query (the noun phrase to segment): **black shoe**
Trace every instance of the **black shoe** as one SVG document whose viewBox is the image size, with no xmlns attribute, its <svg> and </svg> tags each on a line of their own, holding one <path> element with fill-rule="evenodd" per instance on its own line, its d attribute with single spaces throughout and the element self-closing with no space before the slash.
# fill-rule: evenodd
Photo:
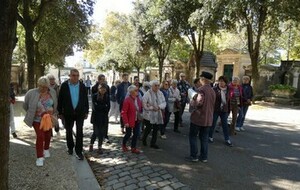
<svg viewBox="0 0 300 190">
<path fill-rule="evenodd" d="M 84 157 L 82 153 L 78 154 L 76 154 L 77 159 L 80 160 L 84 160 Z"/>
<path fill-rule="evenodd" d="M 232 147 L 233 147 L 233 145 L 231 141 L 229 140 L 228 139 L 225 143 L 227 146 Z"/>
<path fill-rule="evenodd" d="M 182 133 L 177 129 L 175 129 L 174 132 L 178 133 Z"/>
<path fill-rule="evenodd" d="M 160 149 L 159 146 L 158 147 L 155 143 L 154 145 L 152 145 L 149 147 L 156 149 Z"/>
<path fill-rule="evenodd" d="M 15 139 L 16 138 L 18 137 L 16 133 L 14 133 L 16 132 L 12 133 L 12 135 Z"/>
<path fill-rule="evenodd" d="M 105 141 L 107 144 L 111 144 L 111 141 L 107 138 L 106 137 Z"/>
<path fill-rule="evenodd" d="M 72 149 L 68 149 L 67 151 L 69 155 L 73 155 L 73 150 Z"/>
</svg>

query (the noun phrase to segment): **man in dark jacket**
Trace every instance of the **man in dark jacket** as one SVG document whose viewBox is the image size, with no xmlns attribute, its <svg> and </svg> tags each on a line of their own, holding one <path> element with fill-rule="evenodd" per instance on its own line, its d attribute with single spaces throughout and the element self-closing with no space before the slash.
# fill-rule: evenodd
<svg viewBox="0 0 300 190">
<path fill-rule="evenodd" d="M 83 125 L 84 121 L 88 116 L 89 105 L 88 102 L 87 92 L 84 84 L 79 81 L 79 71 L 76 69 L 72 69 L 70 72 L 70 79 L 62 83 L 61 86 L 58 101 L 58 106 L 57 108 L 60 118 L 64 119 L 65 122 L 66 136 L 68 150 L 68 154 L 71 155 L 73 154 L 74 143 L 72 133 L 72 129 L 75 121 L 76 123 L 76 138 L 75 151 L 78 159 L 83 160 L 84 158 L 82 153 L 83 145 Z"/>
<path fill-rule="evenodd" d="M 118 104 L 119 102 L 120 114 L 122 109 L 123 105 L 123 102 L 125 98 L 127 93 L 127 89 L 131 84 L 128 80 L 128 74 L 126 73 L 125 72 L 122 76 L 122 81 L 117 87 L 117 92 L 116 97 Z M 123 134 L 125 133 L 123 121 L 121 116 L 120 122 L 121 124 L 121 130 Z"/>
</svg>

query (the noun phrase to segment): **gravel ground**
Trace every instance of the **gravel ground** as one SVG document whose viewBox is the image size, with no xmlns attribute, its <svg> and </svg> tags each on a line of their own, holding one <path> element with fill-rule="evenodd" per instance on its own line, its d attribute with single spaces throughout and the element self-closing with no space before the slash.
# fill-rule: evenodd
<svg viewBox="0 0 300 190">
<path fill-rule="evenodd" d="M 21 108 L 21 102 L 18 102 L 15 107 L 15 121 L 18 138 L 14 139 L 11 135 L 10 145 L 9 162 L 9 189 L 14 190 L 22 189 L 23 190 L 33 190 L 37 189 L 56 190 L 70 189 L 74 190 L 79 189 L 78 187 L 75 170 L 70 156 L 66 154 L 65 131 L 61 131 L 62 136 L 59 138 L 54 136 L 50 146 L 51 157 L 46 159 L 43 167 L 37 167 L 35 164 L 36 159 L 35 148 L 35 133 L 33 128 L 28 127 L 22 122 L 24 113 Z"/>
</svg>

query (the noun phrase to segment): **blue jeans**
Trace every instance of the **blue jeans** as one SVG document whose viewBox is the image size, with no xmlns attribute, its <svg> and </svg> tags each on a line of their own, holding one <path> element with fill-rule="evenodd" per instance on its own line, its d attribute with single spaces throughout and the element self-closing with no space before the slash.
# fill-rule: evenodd
<svg viewBox="0 0 300 190">
<path fill-rule="evenodd" d="M 246 106 L 242 106 L 239 110 L 239 114 L 237 120 L 236 127 L 240 128 L 243 127 L 244 122 L 246 115 L 247 112 L 249 107 L 248 105 L 244 105 Z"/>
<path fill-rule="evenodd" d="M 123 145 L 126 145 L 127 141 L 128 141 L 133 131 L 133 135 L 131 141 L 131 148 L 136 148 L 137 140 L 138 134 L 139 136 L 140 126 L 138 121 L 137 123 L 136 121 L 135 126 L 134 128 L 128 127 L 126 127 L 126 133 L 123 139 Z"/>
<path fill-rule="evenodd" d="M 200 142 L 201 146 L 200 151 L 200 157 L 199 155 L 200 160 L 206 160 L 208 156 L 208 139 L 209 131 L 210 127 L 206 126 L 207 127 L 201 126 L 199 126 L 192 123 L 190 123 L 189 141 L 190 143 L 190 156 L 193 158 L 197 158 L 198 150 L 197 135 L 199 135 Z"/>
<path fill-rule="evenodd" d="M 229 136 L 228 132 L 229 134 L 228 123 L 228 113 L 226 112 L 214 112 L 213 119 L 213 123 L 211 129 L 210 127 L 209 136 L 211 138 L 213 138 L 213 134 L 215 129 L 218 117 L 220 117 L 221 121 L 222 128 L 225 141 L 229 140 Z"/>
</svg>

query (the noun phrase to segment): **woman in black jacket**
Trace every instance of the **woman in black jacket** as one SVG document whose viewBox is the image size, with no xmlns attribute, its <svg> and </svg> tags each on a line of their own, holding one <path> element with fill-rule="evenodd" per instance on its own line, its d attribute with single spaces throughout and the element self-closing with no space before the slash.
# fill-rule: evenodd
<svg viewBox="0 0 300 190">
<path fill-rule="evenodd" d="M 92 113 L 91 122 L 93 125 L 94 135 L 92 135 L 90 143 L 89 151 L 93 151 L 93 145 L 97 137 L 98 137 L 98 153 L 101 154 L 103 153 L 102 147 L 103 139 L 105 135 L 105 128 L 108 124 L 108 115 L 110 108 L 110 101 L 108 93 L 106 89 L 106 85 L 104 84 L 99 84 L 98 88 L 98 92 L 92 95 Z"/>
</svg>

